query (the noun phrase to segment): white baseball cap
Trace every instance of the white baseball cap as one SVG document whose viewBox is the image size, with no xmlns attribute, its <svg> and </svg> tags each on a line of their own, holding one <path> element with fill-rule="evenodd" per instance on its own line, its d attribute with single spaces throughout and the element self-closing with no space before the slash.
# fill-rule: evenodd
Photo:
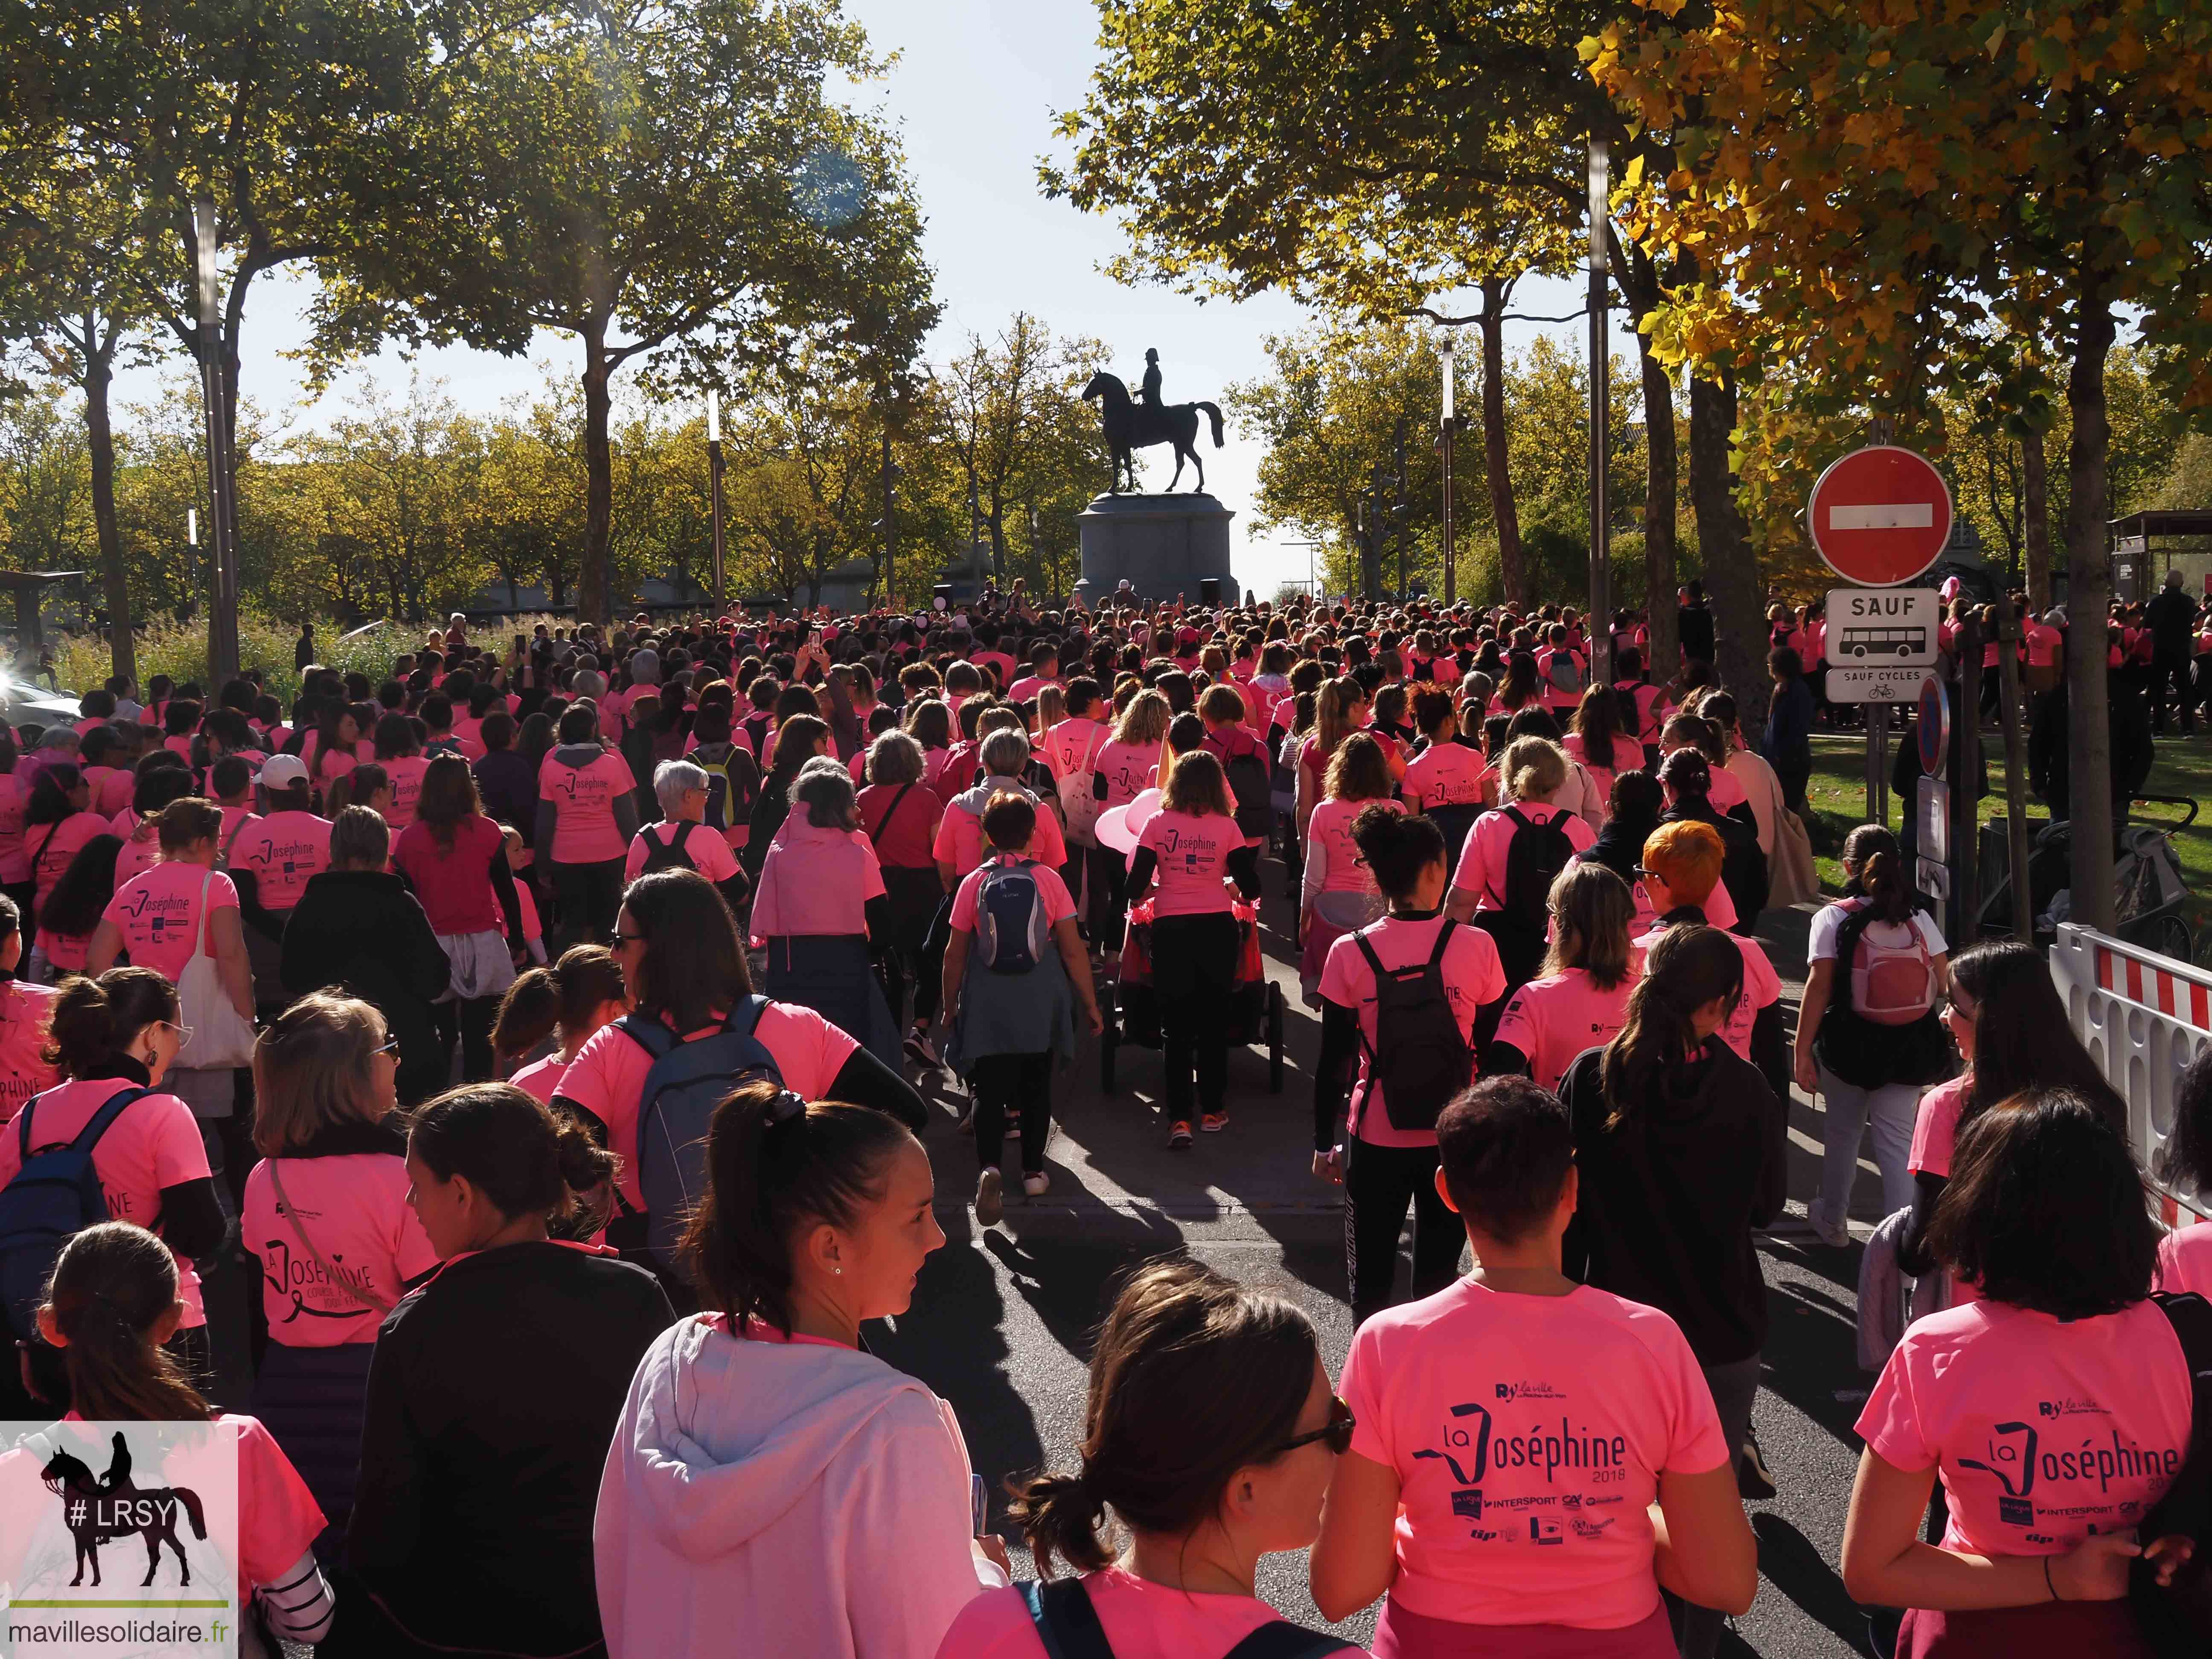
<svg viewBox="0 0 2212 1659">
<path fill-rule="evenodd" d="M 259 771 L 259 781 L 267 790 L 278 790 L 310 781 L 307 768 L 299 757 L 289 754 L 278 754 L 267 760 Z"/>
</svg>

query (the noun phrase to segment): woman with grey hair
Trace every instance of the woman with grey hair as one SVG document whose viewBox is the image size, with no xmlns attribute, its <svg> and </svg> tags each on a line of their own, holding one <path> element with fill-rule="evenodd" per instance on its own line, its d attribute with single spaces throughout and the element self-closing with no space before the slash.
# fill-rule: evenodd
<svg viewBox="0 0 2212 1659">
<path fill-rule="evenodd" d="M 941 961 L 927 951 L 932 922 L 946 897 L 932 850 L 944 810 L 942 799 L 927 785 L 927 758 L 919 743 L 906 732 L 892 730 L 878 735 L 866 753 L 866 786 L 856 797 L 862 825 L 877 853 L 891 913 L 888 945 L 876 958 L 886 999 L 896 1017 L 904 1006 L 906 979 L 914 979 L 914 1001 L 905 1049 L 921 1063 L 935 1068 L 941 1061 L 927 1033 L 939 1006 Z"/>
<path fill-rule="evenodd" d="M 767 951 L 766 994 L 773 1000 L 811 1007 L 856 1039 L 895 1073 L 900 1065 L 899 1032 L 872 966 L 871 951 L 890 942 L 890 908 L 876 850 L 861 823 L 852 780 L 844 764 L 830 755 L 808 759 L 789 786 L 789 811 L 771 841 L 761 866 L 750 926 L 752 945 Z"/>
<path fill-rule="evenodd" d="M 981 823 L 983 810 L 994 794 L 1007 789 L 1026 796 L 1039 809 L 1030 856 L 1055 871 L 1066 866 L 1066 852 L 1057 815 L 1046 808 L 1039 793 L 1024 781 L 1031 754 L 1026 736 L 1018 729 L 1002 728 L 992 731 L 982 741 L 980 757 L 982 779 L 975 787 L 959 793 L 949 801 L 933 848 L 947 894 L 957 890 L 961 881 L 983 862 L 987 848 Z"/>
<path fill-rule="evenodd" d="M 705 825 L 712 781 L 705 769 L 687 760 L 661 762 L 652 774 L 652 785 L 662 821 L 642 827 L 629 842 L 623 874 L 625 888 L 643 875 L 667 868 L 693 868 L 714 884 L 735 915 L 740 915 L 750 888 L 725 836 Z"/>
</svg>

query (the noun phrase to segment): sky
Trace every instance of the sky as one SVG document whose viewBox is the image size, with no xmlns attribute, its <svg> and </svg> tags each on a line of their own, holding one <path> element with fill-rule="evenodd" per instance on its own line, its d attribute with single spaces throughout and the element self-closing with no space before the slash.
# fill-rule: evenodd
<svg viewBox="0 0 2212 1659">
<path fill-rule="evenodd" d="M 1096 337 L 1113 349 L 1112 369 L 1134 386 L 1147 348 L 1159 349 L 1169 401 L 1223 400 L 1228 386 L 1266 374 L 1265 339 L 1309 320 L 1297 306 L 1274 295 L 1238 304 L 1197 298 L 1157 286 L 1121 287 L 1101 269 L 1125 246 L 1114 222 L 1043 198 L 1036 184 L 1036 161 L 1054 147 L 1053 117 L 1082 101 L 1097 53 L 1094 0 L 845 0 L 879 52 L 898 55 L 886 81 L 863 92 L 899 130 L 927 222 L 924 244 L 945 313 L 929 355 L 949 356 L 971 331 L 993 336 L 1017 310 L 1030 311 L 1062 335 Z M 298 365 L 283 354 L 303 343 L 312 276 L 260 279 L 250 293 L 240 388 L 273 419 L 313 428 L 337 413 L 364 376 L 404 389 L 411 366 L 389 348 L 344 375 L 318 404 L 302 404 Z M 1209 489 L 1236 513 L 1236 569 L 1243 584 L 1267 594 L 1281 580 L 1307 576 L 1309 552 L 1288 533 L 1249 539 L 1261 449 L 1232 426 L 1226 449 L 1204 449 Z M 485 414 L 541 386 L 540 364 L 574 365 L 574 339 L 544 333 L 526 357 L 504 358 L 459 348 L 424 351 L 418 362 L 465 408 Z M 1546 315 L 1567 313 L 1581 302 L 1577 284 L 1535 279 L 1516 289 L 1515 308 Z M 173 363 L 118 377 L 121 400 L 146 399 Z M 1580 324 L 1549 329 L 1510 323 L 1508 349 L 1521 349 L 1540 331 L 1580 343 Z M 1146 481 L 1164 484 L 1167 471 L 1155 465 Z"/>
</svg>

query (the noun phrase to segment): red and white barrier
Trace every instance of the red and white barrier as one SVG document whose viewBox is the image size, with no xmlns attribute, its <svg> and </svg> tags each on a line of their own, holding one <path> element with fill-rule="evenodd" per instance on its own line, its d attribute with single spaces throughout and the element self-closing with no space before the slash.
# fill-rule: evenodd
<svg viewBox="0 0 2212 1659">
<path fill-rule="evenodd" d="M 2064 924 L 2051 954 L 2051 971 L 2074 1030 L 2129 1107 L 2130 1140 L 2145 1170 L 2154 1170 L 2172 1127 L 2176 1091 L 2182 1072 L 2212 1041 L 2212 973 L 2074 924 Z M 2160 1185 L 2166 1224 L 2212 1217 L 2212 1194 L 2174 1191 Z"/>
</svg>

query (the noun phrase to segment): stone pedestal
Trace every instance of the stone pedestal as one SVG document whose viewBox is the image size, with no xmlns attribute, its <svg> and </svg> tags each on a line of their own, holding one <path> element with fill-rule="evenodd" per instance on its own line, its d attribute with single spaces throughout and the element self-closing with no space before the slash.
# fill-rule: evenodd
<svg viewBox="0 0 2212 1659">
<path fill-rule="evenodd" d="M 1236 605 L 1242 595 L 1231 567 L 1230 523 L 1235 514 L 1209 494 L 1101 494 L 1078 517 L 1082 576 L 1075 586 L 1087 605 L 1107 603 L 1125 578 L 1144 600 L 1182 598 L 1191 604 L 1200 602 L 1201 579 L 1218 578 L 1223 605 Z"/>
</svg>

